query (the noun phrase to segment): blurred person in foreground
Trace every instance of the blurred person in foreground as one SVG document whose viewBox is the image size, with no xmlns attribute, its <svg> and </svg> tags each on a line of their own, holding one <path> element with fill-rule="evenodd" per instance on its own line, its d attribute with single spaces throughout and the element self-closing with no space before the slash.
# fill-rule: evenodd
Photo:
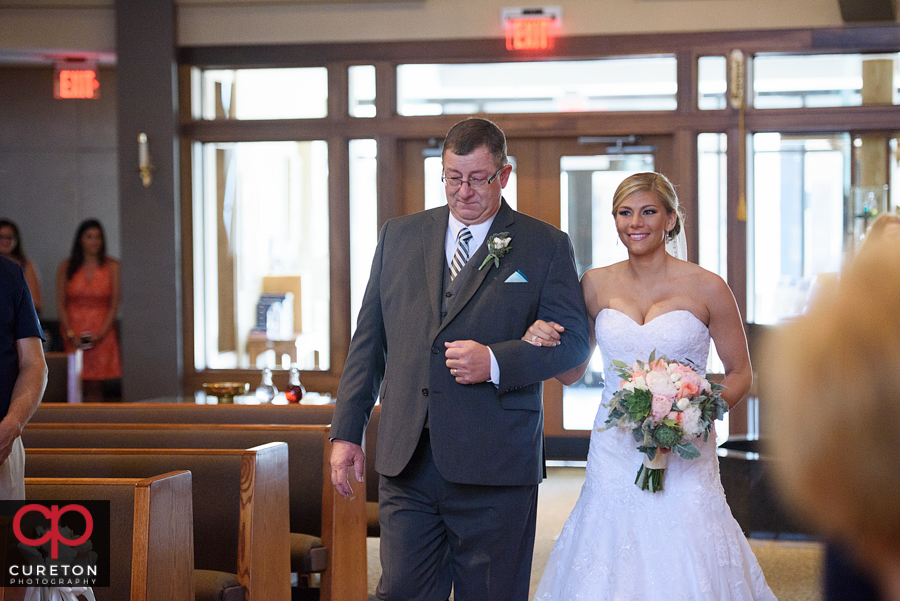
<svg viewBox="0 0 900 601">
<path fill-rule="evenodd" d="M 81 223 L 74 239 L 70 257 L 61 263 L 58 270 L 56 287 L 57 305 L 65 351 L 72 352 L 80 347 L 83 351 L 82 384 L 85 401 L 103 401 L 103 381 L 121 377 L 121 367 L 115 322 L 119 301 L 119 261 L 107 256 L 104 232 L 100 222 L 92 218 Z"/>
<path fill-rule="evenodd" d="M 864 243 L 886 239 L 895 241 L 896 243 L 900 243 L 900 215 L 889 213 L 882 213 L 872 223 L 867 232 Z"/>
<path fill-rule="evenodd" d="M 0 255 L 4 256 L 18 264 L 22 271 L 26 282 L 29 288 L 36 312 L 40 315 L 41 309 L 41 292 L 37 272 L 33 263 L 25 255 L 18 226 L 12 221 L 5 219 L 0 219 Z"/>
<path fill-rule="evenodd" d="M 767 424 L 778 485 L 788 501 L 824 535 L 849 549 L 860 568 L 868 572 L 878 584 L 882 600 L 900 601 L 900 452 L 900 420 L 895 416 L 900 406 L 900 244 L 895 239 L 868 240 L 843 273 L 839 284 L 822 293 L 806 315 L 779 329 L 766 341 L 760 378 L 764 396 L 772 406 Z M 826 590 L 826 598 L 859 598 L 854 590 L 842 593 Z"/>
</svg>

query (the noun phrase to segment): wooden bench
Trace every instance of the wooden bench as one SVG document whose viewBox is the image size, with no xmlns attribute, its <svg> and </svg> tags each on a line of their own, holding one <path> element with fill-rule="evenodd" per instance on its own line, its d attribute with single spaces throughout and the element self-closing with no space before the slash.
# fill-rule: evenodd
<svg viewBox="0 0 900 601">
<path fill-rule="evenodd" d="M 333 416 L 333 405 L 241 405 L 237 404 L 203 405 L 192 403 L 155 403 L 137 402 L 133 403 L 81 403 L 65 404 L 55 403 L 41 404 L 29 421 L 33 423 L 170 423 L 197 424 L 210 423 L 217 424 L 270 424 L 321 425 L 330 424 Z"/>
<path fill-rule="evenodd" d="M 100 478 L 25 478 L 26 498 L 31 501 L 80 500 L 109 500 L 111 517 L 110 539 L 110 587 L 93 587 L 96 601 L 194 601 L 193 542 L 191 489 L 192 475 L 184 470 L 145 478 L 104 479 Z"/>
<path fill-rule="evenodd" d="M 22 439 L 26 449 L 41 447 L 89 448 L 93 447 L 128 448 L 137 446 L 159 448 L 243 448 L 274 441 L 286 442 L 288 446 L 291 549 L 291 570 L 300 573 L 321 572 L 320 597 L 323 601 L 331 599 L 341 601 L 367 598 L 366 547 L 365 539 L 366 515 L 364 488 L 347 500 L 335 492 L 330 480 L 329 462 L 331 445 L 327 426 L 176 424 L 58 424 L 29 423 L 23 431 Z M 320 539 L 311 541 L 309 535 Z"/>
<path fill-rule="evenodd" d="M 48 381 L 41 402 L 54 403 L 80 403 L 82 399 L 81 379 L 82 365 L 82 351 L 78 350 L 72 353 L 58 352 L 45 352 L 45 359 L 48 369 Z"/>
<path fill-rule="evenodd" d="M 211 423 L 228 424 L 331 424 L 334 405 L 201 405 L 189 403 L 158 403 L 138 402 L 134 403 L 93 403 L 40 405 L 29 423 L 174 423 L 199 424 Z M 374 467 L 376 453 L 377 433 L 381 408 L 378 404 L 373 410 L 365 436 L 366 465 L 367 535 L 377 537 L 380 533 L 378 518 L 378 485 L 379 477 Z"/>
<path fill-rule="evenodd" d="M 271 443 L 243 450 L 231 449 L 27 448 L 26 477 L 95 477 L 110 478 L 141 477 L 175 470 L 190 470 L 193 483 L 193 509 L 195 585 L 197 601 L 219 599 L 223 594 L 250 601 L 290 601 L 290 588 L 287 461 L 288 449 L 285 443 Z"/>
</svg>

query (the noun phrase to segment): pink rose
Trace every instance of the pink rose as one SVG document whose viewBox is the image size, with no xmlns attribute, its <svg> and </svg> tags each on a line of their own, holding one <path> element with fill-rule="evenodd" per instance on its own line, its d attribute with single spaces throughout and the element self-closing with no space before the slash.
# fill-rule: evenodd
<svg viewBox="0 0 900 601">
<path fill-rule="evenodd" d="M 677 373 L 680 377 L 681 381 L 689 383 L 693 386 L 695 390 L 699 390 L 701 386 L 701 382 L 702 378 L 691 368 L 677 363 L 673 368 L 673 373 Z"/>
<path fill-rule="evenodd" d="M 686 381 L 682 381 L 682 384 L 677 394 L 676 398 L 679 400 L 683 398 L 687 398 L 689 399 L 697 396 L 698 390 L 697 386 L 693 384 Z"/>
<path fill-rule="evenodd" d="M 661 395 L 652 395 L 651 414 L 651 418 L 654 422 L 658 422 L 665 418 L 672 409 L 673 402 L 672 398 Z"/>
</svg>

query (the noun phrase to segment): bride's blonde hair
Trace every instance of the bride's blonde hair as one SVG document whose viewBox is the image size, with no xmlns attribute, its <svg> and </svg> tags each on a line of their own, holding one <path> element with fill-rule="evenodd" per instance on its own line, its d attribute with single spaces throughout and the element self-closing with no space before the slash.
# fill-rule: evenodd
<svg viewBox="0 0 900 601">
<path fill-rule="evenodd" d="M 619 208 L 626 198 L 637 192 L 654 192 L 657 196 L 668 214 L 675 213 L 677 218 L 675 226 L 667 233 L 667 239 L 674 239 L 682 229 L 682 216 L 678 198 L 673 185 L 663 174 L 652 172 L 644 172 L 631 175 L 621 182 L 614 195 L 613 200 L 612 214 L 614 219 Z"/>
</svg>

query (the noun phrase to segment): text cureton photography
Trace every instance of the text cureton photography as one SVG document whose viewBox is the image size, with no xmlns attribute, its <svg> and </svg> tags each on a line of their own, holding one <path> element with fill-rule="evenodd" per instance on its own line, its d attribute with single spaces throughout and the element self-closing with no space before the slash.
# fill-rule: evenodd
<svg viewBox="0 0 900 601">
<path fill-rule="evenodd" d="M 109 586 L 110 574 L 110 502 L 106 501 L 53 500 L 49 501 L 0 501 L 0 544 L 5 551 L 2 586 L 81 586 L 100 587 Z"/>
</svg>

